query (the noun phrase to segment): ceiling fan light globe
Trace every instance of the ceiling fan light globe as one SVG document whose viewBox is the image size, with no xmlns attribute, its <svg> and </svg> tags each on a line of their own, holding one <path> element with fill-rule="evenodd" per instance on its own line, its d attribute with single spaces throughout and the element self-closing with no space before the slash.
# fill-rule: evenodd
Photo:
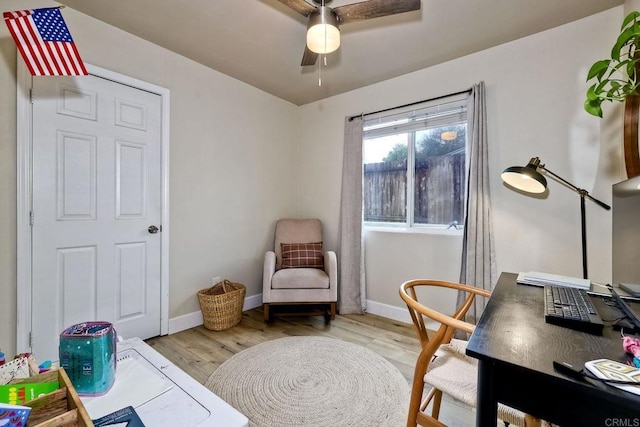
<svg viewBox="0 0 640 427">
<path fill-rule="evenodd" d="M 307 48 L 313 52 L 320 54 L 325 54 L 333 52 L 339 48 L 340 44 L 340 31 L 338 27 L 338 21 L 336 16 L 330 8 L 325 6 L 319 6 L 317 11 L 310 15 L 307 28 Z"/>
<path fill-rule="evenodd" d="M 338 28 L 332 25 L 320 23 L 321 24 L 314 25 L 309 28 L 307 32 L 307 47 L 313 52 L 321 54 L 327 54 L 336 51 L 340 45 L 340 32 Z"/>
</svg>

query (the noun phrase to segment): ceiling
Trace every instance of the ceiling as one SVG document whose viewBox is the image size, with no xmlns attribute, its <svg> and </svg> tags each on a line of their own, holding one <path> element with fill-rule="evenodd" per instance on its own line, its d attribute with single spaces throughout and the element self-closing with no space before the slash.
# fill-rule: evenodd
<svg viewBox="0 0 640 427">
<path fill-rule="evenodd" d="M 301 67 L 300 63 L 305 45 L 306 19 L 276 0 L 61 0 L 65 5 L 161 46 L 297 105 L 301 105 L 398 76 L 564 24 L 622 4 L 625 0 L 422 0 L 421 10 L 348 24 L 341 27 L 342 44 L 339 50 L 327 56 L 327 66 L 321 68 L 322 86 L 318 85 L 320 60 L 315 66 Z M 334 0 L 331 7 L 357 2 L 357 0 Z"/>
</svg>

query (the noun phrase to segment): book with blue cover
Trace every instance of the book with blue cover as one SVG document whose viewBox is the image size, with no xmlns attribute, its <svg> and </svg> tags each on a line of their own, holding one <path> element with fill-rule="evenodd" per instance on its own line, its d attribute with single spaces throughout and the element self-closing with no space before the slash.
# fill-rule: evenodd
<svg viewBox="0 0 640 427">
<path fill-rule="evenodd" d="M 102 417 L 93 421 L 95 427 L 109 426 L 116 427 L 114 426 L 123 427 L 145 427 L 132 405 L 124 408 Z"/>
<path fill-rule="evenodd" d="M 5 427 L 25 427 L 27 424 L 27 420 L 31 410 L 31 408 L 29 407 L 19 405 L 15 405 L 4 403 L 0 403 L 0 426 Z"/>
</svg>

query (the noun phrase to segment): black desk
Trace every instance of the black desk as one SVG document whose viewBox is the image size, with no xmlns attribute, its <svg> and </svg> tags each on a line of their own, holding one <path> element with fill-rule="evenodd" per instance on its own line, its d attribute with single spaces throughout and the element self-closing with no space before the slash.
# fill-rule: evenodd
<svg viewBox="0 0 640 427">
<path fill-rule="evenodd" d="M 601 358 L 626 361 L 619 332 L 606 325 L 602 336 L 597 336 L 545 323 L 543 308 L 543 288 L 516 284 L 516 275 L 503 272 L 468 344 L 466 354 L 479 360 L 478 375 L 477 427 L 496 426 L 497 408 L 498 401 L 540 418 L 564 426 L 625 426 L 640 425 L 640 396 L 601 384 L 592 385 L 570 379 L 554 371 L 553 360 L 564 361 L 582 367 L 585 361 Z"/>
</svg>

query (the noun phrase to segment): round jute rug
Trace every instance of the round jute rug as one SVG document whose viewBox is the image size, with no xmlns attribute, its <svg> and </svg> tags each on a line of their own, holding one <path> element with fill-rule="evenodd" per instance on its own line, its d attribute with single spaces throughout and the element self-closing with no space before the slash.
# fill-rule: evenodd
<svg viewBox="0 0 640 427">
<path fill-rule="evenodd" d="M 381 356 L 366 348 L 336 339 L 312 336 L 281 338 L 256 345 L 237 354 L 223 363 L 206 382 L 205 386 L 249 418 L 251 427 L 312 426 L 336 427 L 341 426 L 405 426 L 410 392 L 409 385 L 399 370 Z"/>
</svg>

